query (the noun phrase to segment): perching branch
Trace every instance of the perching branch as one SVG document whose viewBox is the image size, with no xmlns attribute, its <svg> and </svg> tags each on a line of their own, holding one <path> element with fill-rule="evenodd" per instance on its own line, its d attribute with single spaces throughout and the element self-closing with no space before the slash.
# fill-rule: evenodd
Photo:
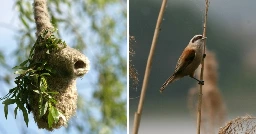
<svg viewBox="0 0 256 134">
<path fill-rule="evenodd" d="M 168 0 L 163 0 L 162 3 L 158 18 L 154 34 L 153 38 L 149 55 L 147 62 L 147 64 L 144 77 L 143 82 L 141 93 L 141 95 L 138 107 L 138 111 L 135 113 L 134 120 L 133 134 L 138 134 L 138 133 L 140 122 L 143 106 L 145 96 L 148 83 L 148 80 L 150 73 L 152 63 L 152 59 L 153 57 L 156 44 L 160 29 L 161 23 L 163 19 L 163 16 L 165 9 L 167 1 Z"/>
<path fill-rule="evenodd" d="M 202 85 L 200 85 L 198 100 L 198 106 L 197 121 L 197 134 L 200 134 L 201 120 L 201 114 L 202 98 Z M 206 2 L 205 9 L 205 15 L 204 19 L 203 32 L 203 37 L 206 37 L 206 33 L 207 19 L 208 13 L 209 1 L 207 0 L 204 1 Z M 202 60 L 202 62 L 200 78 L 201 82 L 203 79 L 204 63 L 204 57 Z M 205 41 L 204 39 L 204 56 L 205 58 L 206 39 Z"/>
</svg>

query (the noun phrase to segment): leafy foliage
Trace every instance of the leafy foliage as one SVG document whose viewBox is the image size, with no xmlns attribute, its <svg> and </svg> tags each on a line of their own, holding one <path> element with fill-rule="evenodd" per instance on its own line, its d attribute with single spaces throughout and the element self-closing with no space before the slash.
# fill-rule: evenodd
<svg viewBox="0 0 256 134">
<path fill-rule="evenodd" d="M 23 62 L 19 66 L 15 66 L 14 69 L 19 69 L 14 73 L 20 75 L 15 78 L 16 87 L 9 90 L 9 93 L 2 98 L 0 100 L 3 100 L 5 116 L 7 120 L 8 110 L 8 105 L 15 104 L 17 105 L 14 111 L 16 119 L 17 111 L 19 108 L 23 113 L 24 120 L 27 126 L 29 121 L 28 117 L 28 113 L 30 113 L 30 109 L 29 98 L 32 93 L 30 92 L 36 92 L 39 96 L 38 101 L 39 106 L 38 107 L 40 115 L 39 116 L 41 117 L 47 113 L 48 115 L 48 124 L 51 129 L 53 124 L 58 122 L 60 116 L 65 119 L 61 112 L 60 112 L 54 107 L 55 101 L 53 96 L 59 92 L 52 91 L 48 86 L 47 81 L 47 76 L 53 75 L 55 71 L 48 65 L 46 61 L 39 62 L 35 63 L 33 60 L 34 51 L 37 46 L 42 46 L 47 48 L 46 54 L 50 54 L 52 51 L 61 49 L 57 44 L 64 44 L 60 46 L 66 47 L 65 43 L 51 34 L 49 38 L 45 36 L 52 31 L 45 30 L 38 38 L 31 50 L 29 58 Z M 24 104 L 26 107 L 25 109 Z"/>
<path fill-rule="evenodd" d="M 54 27 L 59 29 L 58 34 L 60 38 L 64 39 L 71 44 L 77 49 L 84 51 L 89 58 L 93 67 L 88 77 L 93 77 L 87 80 L 89 81 L 84 87 L 90 87 L 94 92 L 93 98 L 89 99 L 81 95 L 78 101 L 78 109 L 77 114 L 78 118 L 73 119 L 67 129 L 68 131 L 72 128 L 74 128 L 82 133 L 111 133 L 116 130 L 119 129 L 126 131 L 126 72 L 126 5 L 126 1 L 110 0 L 88 0 L 84 1 L 76 0 L 48 0 L 48 7 Z M 28 0 L 19 1 L 17 0 L 16 5 L 21 26 L 18 30 L 17 39 L 18 48 L 14 51 L 17 62 L 22 62 L 26 57 L 23 55 L 28 55 L 31 48 L 32 42 L 35 42 L 35 26 L 33 18 L 32 2 Z M 100 117 L 95 116 L 95 111 L 100 112 Z M 83 89 L 79 89 L 79 91 L 83 91 Z"/>
</svg>

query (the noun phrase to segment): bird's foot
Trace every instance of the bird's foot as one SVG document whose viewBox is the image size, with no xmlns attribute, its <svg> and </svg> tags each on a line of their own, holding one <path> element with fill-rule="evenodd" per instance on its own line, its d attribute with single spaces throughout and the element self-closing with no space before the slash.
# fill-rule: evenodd
<svg viewBox="0 0 256 134">
<path fill-rule="evenodd" d="M 198 81 L 198 84 L 203 85 L 204 85 L 204 81 L 202 80 L 203 81 Z"/>
<path fill-rule="evenodd" d="M 206 54 L 203 54 L 203 58 L 207 57 L 206 56 Z"/>
</svg>

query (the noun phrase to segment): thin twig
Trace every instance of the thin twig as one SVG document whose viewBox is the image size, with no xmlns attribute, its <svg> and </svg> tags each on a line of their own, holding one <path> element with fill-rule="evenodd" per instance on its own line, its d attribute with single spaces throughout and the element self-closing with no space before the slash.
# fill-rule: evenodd
<svg viewBox="0 0 256 134">
<path fill-rule="evenodd" d="M 151 46 L 150 52 L 148 57 L 147 64 L 144 77 L 143 82 L 141 93 L 140 99 L 138 107 L 138 111 L 135 113 L 134 120 L 133 134 L 138 134 L 138 133 L 140 122 L 143 106 L 145 96 L 148 83 L 148 80 L 150 73 L 152 62 L 152 60 L 156 44 L 160 29 L 161 23 L 163 19 L 163 16 L 165 9 L 167 1 L 168 0 L 163 0 L 162 3 L 158 18 L 154 34 Z"/>
<path fill-rule="evenodd" d="M 198 102 L 198 106 L 197 121 L 197 134 L 200 134 L 201 120 L 201 113 L 202 97 L 202 85 L 200 85 L 198 100 L 199 100 Z M 207 0 L 204 1 L 206 2 L 205 9 L 205 14 L 203 28 L 203 37 L 206 37 L 206 29 L 207 19 L 208 13 L 209 1 Z M 202 61 L 200 80 L 203 80 L 204 63 L 204 59 L 203 57 Z M 205 56 L 206 41 L 205 39 L 204 42 L 204 54 Z"/>
</svg>

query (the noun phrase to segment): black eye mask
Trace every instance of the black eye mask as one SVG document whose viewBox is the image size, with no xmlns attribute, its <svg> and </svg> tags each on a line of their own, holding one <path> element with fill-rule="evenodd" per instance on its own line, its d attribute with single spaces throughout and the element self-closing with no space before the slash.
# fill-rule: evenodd
<svg viewBox="0 0 256 134">
<path fill-rule="evenodd" d="M 198 36 L 194 38 L 193 37 L 192 43 L 193 43 L 197 40 L 202 39 L 202 35 L 201 35 L 199 36 Z"/>
</svg>

